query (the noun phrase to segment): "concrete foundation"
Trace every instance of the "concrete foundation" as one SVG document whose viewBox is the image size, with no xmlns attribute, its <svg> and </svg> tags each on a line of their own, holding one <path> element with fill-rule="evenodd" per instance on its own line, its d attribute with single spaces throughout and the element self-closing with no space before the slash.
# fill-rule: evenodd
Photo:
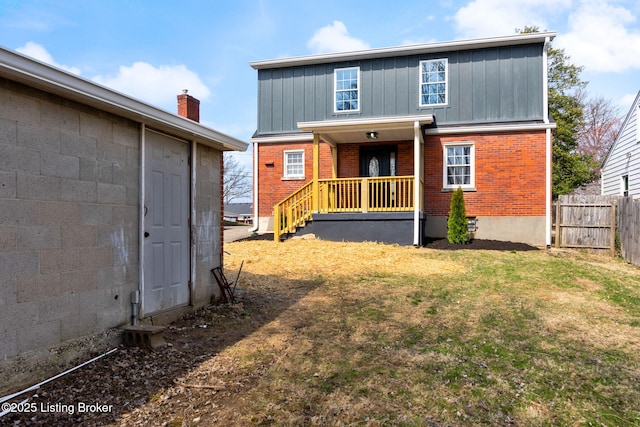
<svg viewBox="0 0 640 427">
<path fill-rule="evenodd" d="M 478 239 L 508 241 L 528 244 L 533 246 L 542 247 L 546 246 L 546 219 L 544 216 L 536 217 L 532 216 L 528 217 L 492 217 L 480 216 L 476 218 L 476 230 L 473 234 L 473 237 Z M 426 220 L 426 236 L 434 238 L 445 238 L 447 235 L 447 217 L 437 216 L 429 216 Z"/>
</svg>

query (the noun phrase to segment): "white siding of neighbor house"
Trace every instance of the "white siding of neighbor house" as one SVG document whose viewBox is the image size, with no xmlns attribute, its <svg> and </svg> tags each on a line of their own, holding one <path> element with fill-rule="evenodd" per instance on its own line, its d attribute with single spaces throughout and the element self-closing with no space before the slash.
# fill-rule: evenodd
<svg viewBox="0 0 640 427">
<path fill-rule="evenodd" d="M 640 92 L 639 92 L 626 117 L 620 132 L 609 153 L 603 165 L 602 172 L 602 195 L 622 195 L 621 183 L 623 176 L 629 175 L 629 196 L 640 199 Z"/>
</svg>

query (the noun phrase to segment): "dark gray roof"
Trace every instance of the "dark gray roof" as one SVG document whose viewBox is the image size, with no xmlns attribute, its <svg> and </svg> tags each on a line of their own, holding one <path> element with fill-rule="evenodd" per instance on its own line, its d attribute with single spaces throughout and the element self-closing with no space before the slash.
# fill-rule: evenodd
<svg viewBox="0 0 640 427">
<path fill-rule="evenodd" d="M 225 215 L 231 214 L 242 215 L 251 215 L 253 212 L 253 203 L 230 203 L 224 205 L 224 211 Z"/>
</svg>

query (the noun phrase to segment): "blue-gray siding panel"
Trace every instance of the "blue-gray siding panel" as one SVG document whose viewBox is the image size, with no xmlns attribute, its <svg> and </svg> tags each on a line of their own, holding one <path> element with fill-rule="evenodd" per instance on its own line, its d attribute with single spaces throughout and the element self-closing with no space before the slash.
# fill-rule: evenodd
<svg viewBox="0 0 640 427">
<path fill-rule="evenodd" d="M 542 44 L 425 55 L 389 58 L 285 68 L 259 70 L 258 134 L 297 131 L 297 122 L 341 119 L 422 114 L 435 114 L 437 125 L 454 124 L 472 124 L 505 121 L 541 120 L 543 116 L 543 89 Z M 419 106 L 420 94 L 419 62 L 423 60 L 447 58 L 449 69 L 448 105 L 427 108 Z M 334 113 L 334 68 L 360 66 L 360 112 Z"/>
</svg>

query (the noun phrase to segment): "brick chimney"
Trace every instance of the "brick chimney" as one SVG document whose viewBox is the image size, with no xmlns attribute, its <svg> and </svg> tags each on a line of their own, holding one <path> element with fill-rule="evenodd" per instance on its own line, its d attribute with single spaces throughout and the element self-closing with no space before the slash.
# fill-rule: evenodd
<svg viewBox="0 0 640 427">
<path fill-rule="evenodd" d="M 200 101 L 192 96 L 187 94 L 188 91 L 185 89 L 182 94 L 177 96 L 178 104 L 178 115 L 192 120 L 198 122 L 199 122 L 199 109 Z"/>
</svg>

